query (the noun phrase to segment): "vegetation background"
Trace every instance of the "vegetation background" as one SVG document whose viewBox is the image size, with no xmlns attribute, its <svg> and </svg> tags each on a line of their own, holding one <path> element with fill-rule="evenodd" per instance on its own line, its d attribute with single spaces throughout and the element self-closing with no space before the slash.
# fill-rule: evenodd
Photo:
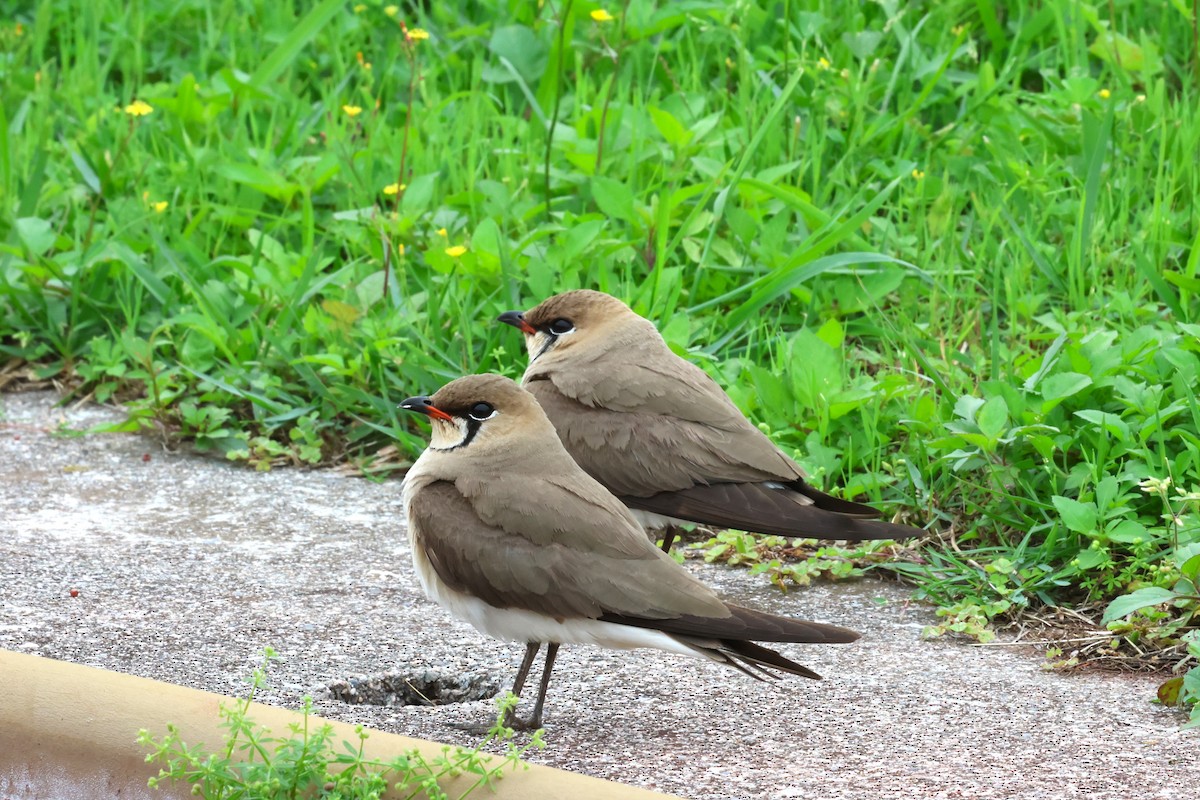
<svg viewBox="0 0 1200 800">
<path fill-rule="evenodd" d="M 1194 397 L 1200 368 L 1200 111 L 1197 0 L 1079 2 L 736 0 L 376 3 L 223 0 L 0 2 L 0 383 L 52 380 L 76 396 L 129 403 L 129 429 L 148 428 L 253 465 L 354 463 L 377 472 L 404 466 L 425 441 L 393 404 L 467 372 L 520 373 L 525 360 L 517 334 L 492 319 L 576 286 L 609 290 L 658 323 L 671 346 L 715 375 L 739 404 L 823 483 L 931 528 L 920 548 L 848 554 L 725 532 L 704 545 L 708 557 L 748 563 L 781 584 L 881 567 L 913 578 L 944 615 L 938 631 L 989 637 L 989 623 L 1036 614 L 1089 621 L 1074 659 L 1157 656 L 1185 667 L 1200 595 L 1200 409 Z M 1170 681 L 1186 703 L 1200 696 L 1200 669 Z"/>
</svg>

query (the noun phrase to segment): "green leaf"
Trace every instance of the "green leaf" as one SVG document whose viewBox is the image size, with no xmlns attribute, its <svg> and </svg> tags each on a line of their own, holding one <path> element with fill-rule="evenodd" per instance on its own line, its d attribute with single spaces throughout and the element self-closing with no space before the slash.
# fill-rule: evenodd
<svg viewBox="0 0 1200 800">
<path fill-rule="evenodd" d="M 634 198 L 632 193 L 626 185 L 618 181 L 602 176 L 594 176 L 591 180 L 592 194 L 598 208 L 608 216 L 627 222 L 636 222 L 636 215 L 634 209 Z"/>
<path fill-rule="evenodd" d="M 651 105 L 647 110 L 655 127 L 667 142 L 674 148 L 679 148 L 686 145 L 691 137 L 690 132 L 669 112 Z"/>
<path fill-rule="evenodd" d="M 407 213 L 418 213 L 429 210 L 432 204 L 437 173 L 416 176 L 408 184 L 401 202 L 401 210 Z"/>
<path fill-rule="evenodd" d="M 1180 701 L 1180 696 L 1183 688 L 1184 676 L 1176 676 L 1166 680 L 1159 686 L 1156 694 L 1160 702 L 1166 706 L 1177 706 Z"/>
<path fill-rule="evenodd" d="M 1097 509 L 1094 503 L 1081 501 L 1057 495 L 1052 497 L 1052 503 L 1058 511 L 1061 519 L 1068 529 L 1075 532 L 1087 534 L 1095 531 L 1097 523 Z"/>
<path fill-rule="evenodd" d="M 87 159 L 73 148 L 66 147 L 72 162 L 88 187 L 93 193 L 98 194 L 102 193 L 102 188 L 101 181 L 95 170 Z"/>
<path fill-rule="evenodd" d="M 1179 566 L 1181 574 L 1196 586 L 1200 577 L 1200 543 L 1192 543 L 1178 548 L 1174 555 L 1174 559 Z"/>
<path fill-rule="evenodd" d="M 1052 375 L 1044 379 L 1041 384 L 1041 395 L 1047 401 L 1060 401 L 1065 398 L 1076 394 L 1093 383 L 1092 378 L 1083 374 L 1072 372 L 1065 372 Z"/>
<path fill-rule="evenodd" d="M 605 220 L 595 219 L 577 224 L 567 231 L 562 241 L 562 256 L 565 262 L 572 262 L 579 258 L 596 239 L 604 228 Z"/>
<path fill-rule="evenodd" d="M 843 346 L 845 335 L 844 328 L 837 318 L 830 318 L 818 329 L 817 334 L 818 338 L 827 344 L 832 348 L 839 349 Z"/>
<path fill-rule="evenodd" d="M 470 249 L 477 257 L 477 265 L 487 271 L 494 272 L 499 270 L 501 262 L 505 255 L 504 250 L 503 237 L 497 223 L 492 218 L 484 218 L 476 228 L 472 235 Z"/>
<path fill-rule="evenodd" d="M 216 166 L 216 172 L 231 181 L 251 187 L 274 199 L 287 204 L 301 187 L 285 179 L 282 174 L 251 163 L 226 162 Z"/>
<path fill-rule="evenodd" d="M 1145 526 L 1135 520 L 1125 519 L 1118 522 L 1106 532 L 1106 536 L 1112 541 L 1130 544 L 1147 541 L 1150 535 Z"/>
<path fill-rule="evenodd" d="M 1008 405 L 1002 396 L 996 396 L 987 400 L 976 416 L 976 422 L 981 432 L 991 440 L 996 440 L 1007 427 L 1008 417 Z"/>
<path fill-rule="evenodd" d="M 1089 409 L 1075 412 L 1075 415 L 1101 428 L 1106 432 L 1123 440 L 1130 438 L 1129 426 L 1117 415 L 1093 409 Z"/>
<path fill-rule="evenodd" d="M 1102 624 L 1107 624 L 1115 620 L 1121 619 L 1140 609 L 1172 601 L 1178 597 L 1174 592 L 1160 587 L 1146 587 L 1116 598 L 1108 606 L 1102 618 Z"/>
<path fill-rule="evenodd" d="M 859 61 L 865 61 L 874 53 L 883 39 L 883 33 L 879 31 L 861 31 L 856 33 L 843 33 L 841 39 Z"/>
<path fill-rule="evenodd" d="M 1163 64 L 1157 49 L 1150 40 L 1146 39 L 1144 45 L 1140 45 L 1119 32 L 1107 31 L 1100 34 L 1089 48 L 1089 52 L 1111 65 L 1131 73 L 1143 73 L 1156 74 L 1162 70 Z"/>
<path fill-rule="evenodd" d="M 515 70 L 515 74 L 503 66 L 498 67 L 490 65 L 484 68 L 482 74 L 483 80 L 492 83 L 507 83 L 522 79 L 527 85 L 537 82 L 545 72 L 548 62 L 548 47 L 529 27 L 522 25 L 511 25 L 498 28 L 493 32 L 488 48 L 494 55 L 506 62 Z"/>
<path fill-rule="evenodd" d="M 24 217 L 16 220 L 15 225 L 17 235 L 28 250 L 35 256 L 40 256 L 49 251 L 57 238 L 54 230 L 49 221 L 34 217 Z"/>
<path fill-rule="evenodd" d="M 319 34 L 334 17 L 345 8 L 345 0 L 324 0 L 315 7 L 290 30 L 288 34 L 263 61 L 254 72 L 249 81 L 250 86 L 261 91 L 268 91 L 270 87 L 297 57 L 306 44 Z"/>
</svg>

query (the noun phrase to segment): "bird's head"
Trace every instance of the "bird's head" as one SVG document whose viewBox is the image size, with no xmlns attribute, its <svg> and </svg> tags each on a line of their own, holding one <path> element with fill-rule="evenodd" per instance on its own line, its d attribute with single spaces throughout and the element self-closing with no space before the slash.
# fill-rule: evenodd
<svg viewBox="0 0 1200 800">
<path fill-rule="evenodd" d="M 634 337 L 647 336 L 659 338 L 654 326 L 631 310 L 624 302 L 608 294 L 590 290 L 575 290 L 552 296 L 528 311 L 507 311 L 498 320 L 522 330 L 529 353 L 531 366 L 540 359 L 577 358 L 580 353 L 605 349 L 630 343 Z"/>
<path fill-rule="evenodd" d="M 536 447 L 541 438 L 548 436 L 558 445 L 557 435 L 534 397 L 508 378 L 493 374 L 464 376 L 447 384 L 431 396 L 414 396 L 401 401 L 400 408 L 427 415 L 432 423 L 431 449 L 443 452 L 459 452 L 480 455 L 491 452 L 512 452 L 521 447 Z"/>
</svg>

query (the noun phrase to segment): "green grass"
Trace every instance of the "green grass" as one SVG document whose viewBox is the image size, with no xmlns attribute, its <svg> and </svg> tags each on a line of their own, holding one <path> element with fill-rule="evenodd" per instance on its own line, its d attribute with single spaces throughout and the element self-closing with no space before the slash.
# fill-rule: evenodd
<svg viewBox="0 0 1200 800">
<path fill-rule="evenodd" d="M 1200 549 L 1200 406 L 1194 396 L 1200 370 L 1200 129 L 1195 4 L 1053 0 L 1002 7 L 988 0 L 903 3 L 636 1 L 606 7 L 614 21 L 594 22 L 592 2 L 444 2 L 424 12 L 336 2 L 309 4 L 101 1 L 0 5 L 0 351 L 91 396 L 132 400 L 131 424 L 189 437 L 199 448 L 262 464 L 360 458 L 394 439 L 409 458 L 423 447 L 423 433 L 395 415 L 394 401 L 470 372 L 520 373 L 525 359 L 517 335 L 492 319 L 574 286 L 613 291 L 659 324 L 669 342 L 728 386 L 735 400 L 824 482 L 942 531 L 913 563 L 894 565 L 948 612 L 947 630 L 976 631 L 990 619 L 1048 603 L 1096 606 L 1142 588 L 1172 590 L 1178 599 L 1137 613 L 1125 634 L 1146 646 L 1176 647 L 1198 608 L 1186 590 Z M 155 110 L 137 118 L 120 111 L 137 98 Z M 407 43 L 398 18 L 431 34 Z"/>
<path fill-rule="evenodd" d="M 440 755 L 428 759 L 416 748 L 388 761 L 366 754 L 369 732 L 356 725 L 356 741 L 336 741 L 333 725 L 313 719 L 311 697 L 304 697 L 301 722 L 289 724 L 287 733 L 268 730 L 252 718 L 254 695 L 267 685 L 267 670 L 276 653 L 269 647 L 263 651 L 260 666 L 253 671 L 247 696 L 219 706 L 220 725 L 227 730 L 222 747 L 211 751 L 204 742 L 187 744 L 176 726 L 169 723 L 161 739 L 145 728 L 138 732 L 137 742 L 150 751 L 145 761 L 161 765 L 158 775 L 147 780 L 152 790 L 174 781 L 191 785 L 190 793 L 205 800 L 293 800 L 316 797 L 331 800 L 378 800 L 382 795 L 433 800 L 461 800 L 482 786 L 492 787 L 510 773 L 526 767 L 521 757 L 544 746 L 541 728 L 522 746 L 513 742 L 514 730 L 503 723 L 519 699 L 509 692 L 497 699 L 497 717 L 483 741 L 472 749 L 444 747 Z M 485 749 L 500 750 L 495 757 Z"/>
</svg>

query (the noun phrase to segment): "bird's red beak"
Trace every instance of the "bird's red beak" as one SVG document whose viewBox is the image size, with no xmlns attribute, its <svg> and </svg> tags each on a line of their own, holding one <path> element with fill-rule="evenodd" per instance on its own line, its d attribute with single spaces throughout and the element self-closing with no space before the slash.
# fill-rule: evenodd
<svg viewBox="0 0 1200 800">
<path fill-rule="evenodd" d="M 448 421 L 453 421 L 453 416 L 434 406 L 431 399 L 427 396 L 417 396 L 408 398 L 400 403 L 400 408 L 411 411 L 428 415 L 432 418 Z"/>
<path fill-rule="evenodd" d="M 517 328 L 525 335 L 531 335 L 537 333 L 537 329 L 530 325 L 524 318 L 523 312 L 517 311 L 509 311 L 502 314 L 498 317 L 499 321 Z"/>
</svg>

